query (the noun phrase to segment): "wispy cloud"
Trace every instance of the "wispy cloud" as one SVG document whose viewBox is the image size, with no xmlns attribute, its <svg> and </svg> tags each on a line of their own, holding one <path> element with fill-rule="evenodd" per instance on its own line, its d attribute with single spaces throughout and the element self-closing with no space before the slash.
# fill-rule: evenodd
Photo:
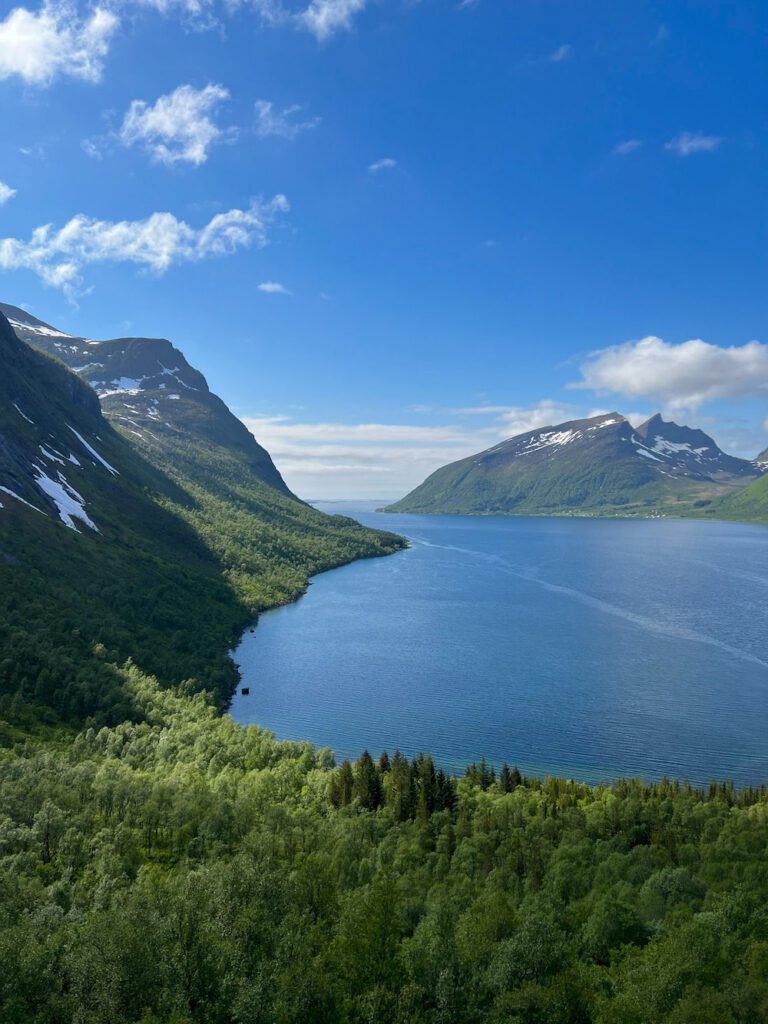
<svg viewBox="0 0 768 1024">
<path fill-rule="evenodd" d="M 567 59 L 572 53 L 572 45 L 566 43 L 561 45 L 547 56 L 547 61 L 553 63 L 559 63 Z"/>
<path fill-rule="evenodd" d="M 121 142 L 127 147 L 138 145 L 146 149 L 155 161 L 169 165 L 180 161 L 199 166 L 207 160 L 210 148 L 215 143 L 232 134 L 231 129 L 227 133 L 215 123 L 214 116 L 220 104 L 229 98 L 229 91 L 219 84 L 209 84 L 200 90 L 190 85 L 182 85 L 169 94 L 159 97 L 152 106 L 141 100 L 134 100 L 125 115 L 118 136 Z"/>
<path fill-rule="evenodd" d="M 310 4 L 302 13 L 297 16 L 298 23 L 313 34 L 319 41 L 323 42 L 342 30 L 349 31 L 352 26 L 354 17 L 364 9 L 366 0 L 313 0 Z"/>
<path fill-rule="evenodd" d="M 191 23 L 196 27 L 212 27 L 217 23 L 213 13 L 214 4 L 213 0 L 132 0 L 139 6 L 153 9 L 166 16 L 176 14 L 189 18 Z"/>
<path fill-rule="evenodd" d="M 395 168 L 397 165 L 397 161 L 389 156 L 378 160 L 368 165 L 369 172 L 376 173 L 382 170 L 391 169 Z"/>
<path fill-rule="evenodd" d="M 574 405 L 547 399 L 530 406 L 520 406 L 484 405 L 460 408 L 453 410 L 459 416 L 495 416 L 498 433 L 504 437 L 510 437 L 549 425 L 553 425 L 583 415 Z"/>
<path fill-rule="evenodd" d="M 276 109 L 273 102 L 264 100 L 257 100 L 255 104 L 256 116 L 256 134 L 262 137 L 277 136 L 289 139 L 293 139 L 299 132 L 317 127 L 320 123 L 321 119 L 317 117 L 302 121 L 295 119 L 302 109 L 300 105 L 292 105 L 280 110 Z"/>
<path fill-rule="evenodd" d="M 628 155 L 636 151 L 641 148 L 643 144 L 642 141 L 634 138 L 624 140 L 614 147 L 614 154 L 622 156 Z"/>
<path fill-rule="evenodd" d="M 244 422 L 259 440 L 267 446 L 291 487 L 305 497 L 360 497 L 393 498 L 404 494 L 441 466 L 484 450 L 515 434 L 569 418 L 573 407 L 546 400 L 529 408 L 514 406 L 481 406 L 442 411 L 440 415 L 450 421 L 431 425 L 408 423 L 377 423 L 301 422 L 288 415 L 244 417 Z M 424 413 L 435 414 L 434 406 L 421 406 Z"/>
<path fill-rule="evenodd" d="M 273 281 L 265 281 L 257 285 L 257 290 L 264 293 L 271 294 L 291 295 L 293 293 L 281 283 Z"/>
<path fill-rule="evenodd" d="M 665 42 L 669 37 L 669 28 L 664 24 L 660 24 L 652 41 L 652 45 L 659 45 Z"/>
<path fill-rule="evenodd" d="M 665 149 L 683 157 L 689 156 L 694 154 L 714 151 L 723 143 L 724 138 L 720 136 L 707 135 L 700 132 L 690 132 L 684 131 L 665 144 Z"/>
<path fill-rule="evenodd" d="M 234 209 L 218 214 L 200 228 L 194 228 L 167 211 L 155 213 L 143 220 L 114 222 L 98 220 L 79 213 L 57 231 L 50 224 L 38 227 L 26 241 L 10 237 L 0 239 L 0 270 L 27 269 L 38 275 L 44 282 L 72 294 L 79 284 L 84 266 L 101 263 L 131 263 L 160 275 L 176 264 L 230 254 L 241 248 L 252 246 L 262 247 L 267 244 L 269 227 L 278 214 L 286 212 L 289 207 L 285 196 L 278 195 L 268 202 L 255 201 L 246 209 Z"/>
<path fill-rule="evenodd" d="M 27 84 L 40 87 L 48 85 L 59 76 L 68 76 L 92 82 L 99 81 L 112 38 L 118 26 L 118 18 L 110 10 L 96 6 L 87 18 L 79 19 L 74 3 L 67 0 L 47 0 L 36 13 L 21 6 L 13 9 L 0 24 L 0 79 L 18 76 Z"/>
<path fill-rule="evenodd" d="M 663 403 L 670 411 L 695 409 L 713 399 L 768 395 L 768 345 L 753 341 L 740 346 L 720 347 L 695 338 L 680 344 L 668 343 L 657 337 L 651 336 L 596 351 L 590 355 L 580 368 L 583 379 L 568 385 L 572 388 L 592 390 L 599 393 L 613 393 L 627 397 L 652 399 Z"/>
<path fill-rule="evenodd" d="M 17 190 L 0 181 L 0 206 L 4 204 L 14 197 L 17 193 Z"/>
</svg>

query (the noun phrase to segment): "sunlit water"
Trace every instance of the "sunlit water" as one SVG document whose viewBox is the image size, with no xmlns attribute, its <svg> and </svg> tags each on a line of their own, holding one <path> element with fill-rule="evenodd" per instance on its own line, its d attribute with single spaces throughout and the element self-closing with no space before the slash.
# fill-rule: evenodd
<svg viewBox="0 0 768 1024">
<path fill-rule="evenodd" d="M 411 549 L 390 557 L 364 561 L 315 577 L 307 595 L 295 604 L 263 614 L 254 632 L 247 632 L 235 655 L 250 695 L 235 697 L 231 713 L 240 722 L 258 722 L 285 739 L 308 739 L 343 756 L 358 756 L 362 750 L 430 751 L 446 767 L 457 768 L 484 755 L 492 762 L 508 761 L 531 773 L 557 773 L 590 780 L 635 774 L 653 778 L 666 774 L 702 783 L 714 776 L 743 783 L 768 782 L 768 527 L 706 522 L 382 515 L 361 504 L 319 504 L 323 510 L 351 514 L 366 524 L 398 531 L 411 541 Z"/>
</svg>

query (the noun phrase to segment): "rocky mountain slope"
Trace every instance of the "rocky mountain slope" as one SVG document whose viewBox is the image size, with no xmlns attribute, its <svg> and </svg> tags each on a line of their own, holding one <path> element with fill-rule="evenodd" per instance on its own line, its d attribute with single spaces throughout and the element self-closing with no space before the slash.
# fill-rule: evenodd
<svg viewBox="0 0 768 1024">
<path fill-rule="evenodd" d="M 43 322 L 20 308 L 0 303 L 0 311 L 5 314 L 19 337 L 34 348 L 58 359 L 91 385 L 99 396 L 106 415 L 118 427 L 134 437 L 149 444 L 166 436 L 171 443 L 220 445 L 240 455 L 244 463 L 259 479 L 285 494 L 290 493 L 266 450 L 259 445 L 244 425 L 209 388 L 203 374 L 189 365 L 183 354 L 166 339 L 131 338 L 97 341 L 71 336 Z"/>
<path fill-rule="evenodd" d="M 487 450 L 439 469 L 403 499 L 390 506 L 386 511 L 476 514 L 540 514 L 642 515 L 668 513 L 683 514 L 704 506 L 759 477 L 762 471 L 753 463 L 728 456 L 703 432 L 669 423 L 656 415 L 636 430 L 622 415 L 614 413 L 545 427 L 512 438 Z"/>
</svg>

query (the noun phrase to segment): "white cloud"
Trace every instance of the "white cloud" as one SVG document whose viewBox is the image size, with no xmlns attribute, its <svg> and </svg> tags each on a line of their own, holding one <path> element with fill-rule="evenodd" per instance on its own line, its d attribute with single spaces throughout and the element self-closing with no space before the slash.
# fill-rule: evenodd
<svg viewBox="0 0 768 1024">
<path fill-rule="evenodd" d="M 0 24 L 0 79 L 18 75 L 25 83 L 37 86 L 46 86 L 61 74 L 93 82 L 100 79 L 111 39 L 118 26 L 118 18 L 105 8 L 95 7 L 87 18 L 79 20 L 74 4 L 64 0 L 47 0 L 36 13 L 22 7 L 13 9 Z"/>
<path fill-rule="evenodd" d="M 682 132 L 665 144 L 665 149 L 684 157 L 698 153 L 711 152 L 717 149 L 724 140 L 722 137 L 706 135 L 700 132 L 693 133 L 687 132 Z"/>
<path fill-rule="evenodd" d="M 697 408 L 707 401 L 720 398 L 755 396 L 768 394 L 768 345 L 752 341 L 741 346 L 721 347 L 696 339 L 675 345 L 652 336 L 593 352 L 581 367 L 582 380 L 569 386 L 601 392 L 611 392 L 634 398 L 646 398 L 664 402 L 671 411 Z"/>
<path fill-rule="evenodd" d="M 438 467 L 489 447 L 500 439 L 496 427 L 469 430 L 459 425 L 422 426 L 407 424 L 299 422 L 284 416 L 244 417 L 245 424 L 268 449 L 292 490 L 306 497 L 370 497 L 386 499 L 402 496 Z"/>
<path fill-rule="evenodd" d="M 338 31 L 351 29 L 354 16 L 364 9 L 366 0 L 312 0 L 309 5 L 298 17 L 298 23 L 312 33 L 321 42 L 329 38 Z"/>
<path fill-rule="evenodd" d="M 134 100 L 124 118 L 119 134 L 120 141 L 127 146 L 139 144 L 146 148 L 154 160 L 170 165 L 181 160 L 197 166 L 207 161 L 209 148 L 225 134 L 212 117 L 218 105 L 229 97 L 228 89 L 216 84 L 209 84 L 199 91 L 190 85 L 181 85 L 170 94 L 160 97 L 152 107 L 142 100 Z"/>
<path fill-rule="evenodd" d="M 634 138 L 622 141 L 613 150 L 614 154 L 619 155 L 628 155 L 641 148 L 643 144 L 641 140 L 635 139 Z"/>
<path fill-rule="evenodd" d="M 105 140 L 100 138 L 88 138 L 81 141 L 81 147 L 88 157 L 98 160 L 103 159 L 103 144 Z"/>
<path fill-rule="evenodd" d="M 292 489 L 307 497 L 369 497 L 385 499 L 402 496 L 441 466 L 484 450 L 515 434 L 570 418 L 574 414 L 572 407 L 546 400 L 529 408 L 513 406 L 481 406 L 442 411 L 445 417 L 459 417 L 458 421 L 427 425 L 404 423 L 378 423 L 298 422 L 288 416 L 256 416 L 244 418 L 245 424 L 269 450 Z M 485 417 L 485 422 L 468 424 L 464 417 Z M 420 406 L 426 412 L 435 414 L 434 406 Z"/>
<path fill-rule="evenodd" d="M 0 181 L 0 206 L 2 205 L 11 199 L 17 194 L 17 190 L 10 187 L 6 184 Z"/>
<path fill-rule="evenodd" d="M 279 194 L 267 203 L 255 201 L 245 210 L 235 209 L 216 215 L 203 227 L 196 229 L 167 212 L 157 212 L 143 220 L 114 222 L 96 220 L 79 213 L 57 231 L 50 224 L 36 228 L 28 241 L 11 238 L 0 238 L 0 270 L 28 269 L 35 273 L 46 283 L 71 293 L 79 282 L 82 269 L 88 264 L 129 262 L 161 275 L 174 264 L 230 254 L 240 248 L 254 245 L 262 248 L 268 242 L 268 229 L 277 214 L 288 211 L 288 201 Z"/>
<path fill-rule="evenodd" d="M 266 281 L 257 285 L 257 289 L 263 293 L 272 294 L 291 295 L 292 293 L 282 283 L 271 281 Z"/>
<path fill-rule="evenodd" d="M 485 405 L 460 408 L 453 410 L 457 415 L 466 416 L 492 415 L 497 418 L 498 432 L 505 438 L 516 436 L 544 426 L 553 425 L 578 417 L 580 412 L 571 405 L 556 401 L 545 399 L 530 407 L 514 406 Z"/>
<path fill-rule="evenodd" d="M 570 55 L 572 51 L 572 46 L 569 44 L 561 44 L 558 48 L 548 55 L 547 60 L 553 63 L 559 63 L 567 59 Z"/>
<path fill-rule="evenodd" d="M 212 0 L 136 0 L 140 6 L 149 7 L 164 15 L 168 15 L 178 12 L 196 19 L 208 15 L 213 5 Z"/>
<path fill-rule="evenodd" d="M 320 123 L 320 118 L 313 118 L 309 120 L 298 121 L 293 118 L 303 109 L 298 105 L 293 105 L 280 110 L 275 109 L 273 102 L 264 100 L 257 100 L 255 104 L 256 112 L 256 132 L 260 137 L 277 136 L 292 139 L 301 131 L 314 128 Z"/>
<path fill-rule="evenodd" d="M 369 172 L 376 173 L 382 170 L 395 168 L 397 166 L 397 162 L 394 158 L 386 157 L 369 164 L 368 168 Z"/>
</svg>

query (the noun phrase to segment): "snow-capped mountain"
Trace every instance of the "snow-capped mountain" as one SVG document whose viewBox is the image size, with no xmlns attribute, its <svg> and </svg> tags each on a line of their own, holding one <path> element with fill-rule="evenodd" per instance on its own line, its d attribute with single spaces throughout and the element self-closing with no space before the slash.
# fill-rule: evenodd
<svg viewBox="0 0 768 1024">
<path fill-rule="evenodd" d="M 244 425 L 209 388 L 204 376 L 189 364 L 183 354 L 166 339 L 128 338 L 99 341 L 68 335 L 17 307 L 0 303 L 0 307 L 19 338 L 34 348 L 61 361 L 94 388 L 109 420 L 119 429 L 148 446 L 170 444 L 221 444 L 240 453 L 249 466 L 264 482 L 285 494 L 290 493 L 267 451 L 259 445 Z"/>
<path fill-rule="evenodd" d="M 757 464 L 727 455 L 703 432 L 667 422 L 655 415 L 636 431 L 626 418 L 616 412 L 538 429 L 511 438 L 479 454 L 441 468 L 400 501 L 388 509 L 392 511 L 481 514 L 486 513 L 531 513 L 648 514 L 673 509 L 678 513 L 704 505 L 762 475 Z"/>
<path fill-rule="evenodd" d="M 736 479 L 752 480 L 759 475 L 753 462 L 728 455 L 721 450 L 714 440 L 701 430 L 679 425 L 673 422 L 665 421 L 660 414 L 656 414 L 636 429 L 636 433 L 647 443 L 648 451 L 677 471 L 696 479 L 724 480 L 731 483 Z"/>
<path fill-rule="evenodd" d="M 83 529 L 100 532 L 92 508 L 91 495 L 114 489 L 112 482 L 121 473 L 109 460 L 119 440 L 102 417 L 98 400 L 92 390 L 61 367 L 31 351 L 18 338 L 0 313 L 0 362 L 3 370 L 0 385 L 0 505 L 6 512 L 22 506 L 80 533 Z"/>
</svg>

